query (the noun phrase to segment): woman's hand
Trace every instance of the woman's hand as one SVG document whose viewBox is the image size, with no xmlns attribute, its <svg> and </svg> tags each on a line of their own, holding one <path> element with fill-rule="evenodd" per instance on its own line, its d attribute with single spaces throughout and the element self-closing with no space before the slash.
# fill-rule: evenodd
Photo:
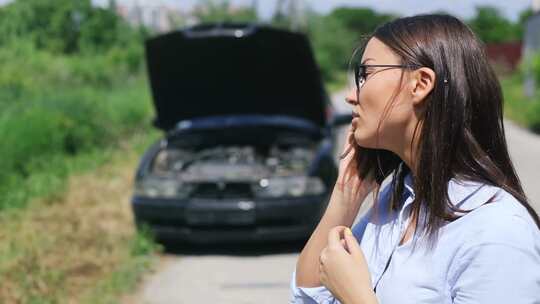
<svg viewBox="0 0 540 304">
<path fill-rule="evenodd" d="M 363 253 L 356 239 L 348 227 L 342 226 L 336 226 L 330 230 L 328 237 L 328 246 L 323 249 L 320 256 L 319 275 L 321 283 L 342 303 L 347 304 L 357 303 L 368 304 L 377 303 L 376 297 L 372 289 L 372 285 L 370 273 Z M 344 236 L 343 240 L 340 236 Z"/>
<path fill-rule="evenodd" d="M 367 195 L 375 188 L 376 184 L 375 180 L 371 176 L 361 180 L 359 172 L 348 171 L 348 167 L 357 168 L 357 164 L 355 154 L 355 146 L 357 146 L 354 136 L 354 129 L 351 124 L 347 132 L 346 139 L 343 149 L 342 154 L 340 158 L 338 175 L 335 187 L 341 195 L 343 201 L 347 204 L 358 204 L 362 202 Z"/>
</svg>

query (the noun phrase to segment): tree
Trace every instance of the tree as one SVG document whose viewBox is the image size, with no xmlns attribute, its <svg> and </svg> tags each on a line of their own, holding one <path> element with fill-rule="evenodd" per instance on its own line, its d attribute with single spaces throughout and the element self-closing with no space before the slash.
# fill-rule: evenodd
<svg viewBox="0 0 540 304">
<path fill-rule="evenodd" d="M 311 12 L 309 20 L 308 34 L 314 47 L 315 55 L 321 69 L 323 75 L 326 80 L 333 80 L 337 74 L 336 72 L 344 71 L 348 68 L 349 61 L 362 36 L 371 33 L 381 24 L 395 18 L 395 16 L 384 14 L 380 14 L 368 8 L 352 8 L 342 7 L 334 10 L 329 14 L 325 16 L 321 16 Z"/>
<path fill-rule="evenodd" d="M 521 39 L 520 34 L 519 27 L 515 24 L 503 17 L 497 8 L 489 6 L 478 6 L 476 9 L 476 16 L 474 17 L 468 22 L 472 30 L 486 43 L 496 43 L 520 40 Z"/>
<path fill-rule="evenodd" d="M 98 51 L 107 49 L 118 42 L 126 36 L 130 36 L 130 28 L 124 27 L 124 23 L 112 10 L 101 8 L 97 8 L 92 10 L 86 21 L 80 25 L 78 42 L 81 50 L 93 50 Z M 124 33 L 125 34 L 120 33 L 122 28 Z"/>
<path fill-rule="evenodd" d="M 22 37 L 30 38 L 38 48 L 44 48 L 59 52 L 70 53 L 74 52 L 78 50 L 78 33 L 80 29 L 80 25 L 85 22 L 92 8 L 90 0 L 79 0 L 75 1 L 67 0 L 19 0 L 13 2 L 2 8 L 2 16 L 5 17 L 0 22 L 0 31 L 6 39 Z"/>
<path fill-rule="evenodd" d="M 328 17 L 338 20 L 343 23 L 348 30 L 357 34 L 358 35 L 365 35 L 372 32 L 380 25 L 397 17 L 389 14 L 380 14 L 369 8 L 356 8 L 342 7 L 334 10 L 330 13 Z"/>
<path fill-rule="evenodd" d="M 336 77 L 336 72 L 347 70 L 348 60 L 352 54 L 355 44 L 355 35 L 344 26 L 343 23 L 335 18 L 331 18 L 327 16 L 322 16 L 312 13 L 308 19 L 308 34 L 314 49 L 316 59 L 321 69 L 322 74 L 325 80 L 332 80 Z"/>
<path fill-rule="evenodd" d="M 0 8 L 0 43 L 6 43 L 13 39 L 28 39 L 39 49 L 45 49 L 57 53 L 69 54 L 78 52 L 82 49 L 105 50 L 119 43 L 124 44 L 127 39 L 138 39 L 137 32 L 133 29 L 112 10 L 92 6 L 91 0 L 16 0 Z"/>
</svg>

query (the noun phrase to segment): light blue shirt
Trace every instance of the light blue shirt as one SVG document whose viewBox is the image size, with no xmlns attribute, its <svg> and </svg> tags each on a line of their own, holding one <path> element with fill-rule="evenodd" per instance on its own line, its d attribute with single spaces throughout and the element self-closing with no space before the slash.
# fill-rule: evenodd
<svg viewBox="0 0 540 304">
<path fill-rule="evenodd" d="M 353 233 L 359 242 L 367 261 L 373 287 L 377 286 L 376 295 L 380 304 L 458 303 L 463 304 L 483 303 L 526 304 L 540 303 L 540 232 L 527 210 L 510 194 L 499 188 L 473 182 L 465 182 L 454 179 L 449 182 L 449 198 L 454 205 L 465 210 L 480 207 L 439 229 L 439 240 L 434 250 L 428 254 L 426 239 L 418 235 L 415 251 L 412 253 L 412 239 L 399 246 L 399 240 L 407 226 L 414 195 L 410 176 L 406 176 L 404 201 L 398 212 L 389 211 L 390 186 L 386 186 L 380 193 L 378 217 L 381 221 L 370 220 L 373 207 L 352 227 Z M 291 294 L 290 303 L 340 303 L 324 286 L 307 288 L 296 286 L 296 269 L 294 269 L 291 281 Z M 427 213 L 422 209 L 419 222 L 420 228 Z M 493 202 L 482 206 L 494 194 L 498 194 Z M 384 270 L 391 255 L 390 262 L 385 272 Z"/>
</svg>

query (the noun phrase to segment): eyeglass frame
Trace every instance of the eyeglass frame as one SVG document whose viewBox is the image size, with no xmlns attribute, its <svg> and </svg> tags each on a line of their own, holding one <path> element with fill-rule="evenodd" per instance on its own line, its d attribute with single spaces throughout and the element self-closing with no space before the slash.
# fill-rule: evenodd
<svg viewBox="0 0 540 304">
<path fill-rule="evenodd" d="M 419 66 L 413 65 L 388 65 L 390 64 L 383 65 L 379 65 L 361 64 L 357 64 L 355 65 L 354 66 L 354 78 L 355 84 L 357 89 L 360 89 L 359 78 L 360 80 L 360 68 L 363 68 L 363 74 L 365 75 L 367 68 L 372 67 L 382 67 L 403 68 L 414 68 Z M 367 75 L 363 76 L 364 82 L 364 84 L 367 79 Z"/>
</svg>

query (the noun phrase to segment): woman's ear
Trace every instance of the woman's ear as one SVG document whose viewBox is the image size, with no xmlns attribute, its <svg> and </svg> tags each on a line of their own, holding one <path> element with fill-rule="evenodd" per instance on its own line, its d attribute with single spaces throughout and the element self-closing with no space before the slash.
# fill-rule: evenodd
<svg viewBox="0 0 540 304">
<path fill-rule="evenodd" d="M 411 76 L 411 85 L 412 83 L 411 91 L 413 104 L 417 105 L 421 105 L 426 98 L 433 89 L 435 84 L 436 78 L 434 71 L 432 69 L 425 67 L 421 67 L 413 72 Z"/>
</svg>

